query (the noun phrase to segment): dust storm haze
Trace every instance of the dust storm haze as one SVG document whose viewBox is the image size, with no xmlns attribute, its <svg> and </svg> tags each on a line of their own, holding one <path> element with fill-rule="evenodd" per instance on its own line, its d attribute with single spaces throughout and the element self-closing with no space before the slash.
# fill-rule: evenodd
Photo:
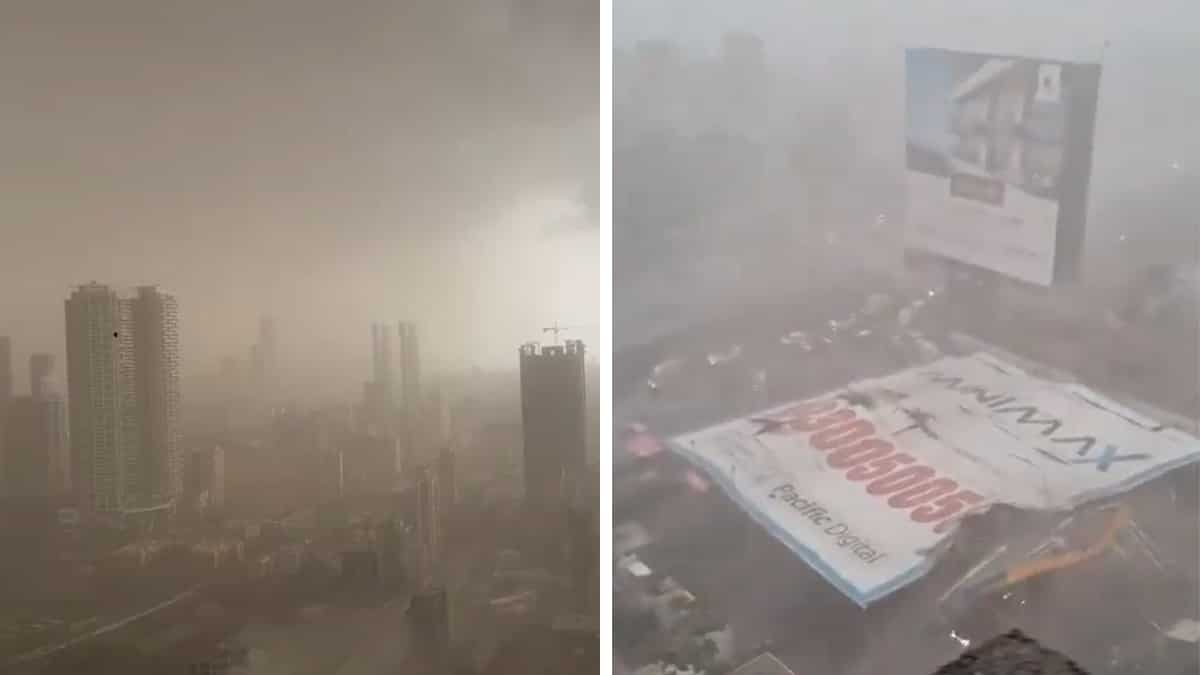
<svg viewBox="0 0 1200 675">
<path fill-rule="evenodd" d="M 599 3 L 594 0 L 271 0 L 201 1 L 7 2 L 0 11 L 0 164 L 0 576 L 23 580 L 0 588 L 0 671 L 25 674 L 191 672 L 278 674 L 599 672 L 599 408 Z"/>
<path fill-rule="evenodd" d="M 9 3 L 0 30 L 0 77 L 6 82 L 0 143 L 3 148 L 0 267 L 4 333 L 12 336 L 17 382 L 25 382 L 23 365 L 31 351 L 63 352 L 63 302 L 72 286 L 94 280 L 119 288 L 158 283 L 179 298 L 185 376 L 214 371 L 225 356 L 244 359 L 262 314 L 275 316 L 282 358 L 297 375 L 360 379 L 368 367 L 369 322 L 411 320 L 421 325 L 427 358 L 437 365 L 516 366 L 516 347 L 556 321 L 576 328 L 573 337 L 595 341 L 598 286 L 597 162 L 598 48 L 596 3 L 378 2 L 339 3 L 272 0 L 244 3 L 167 3 L 120 0 L 102 3 L 49 2 Z"/>
<path fill-rule="evenodd" d="M 1186 262 L 1196 259 L 1196 222 L 1190 206 L 1191 187 L 1200 179 L 1200 135 L 1193 130 L 1200 99 L 1194 88 L 1182 86 L 1198 56 L 1193 36 L 1200 14 L 1191 3 L 1169 0 L 1131 6 L 1125 3 L 947 2 L 906 3 L 902 11 L 887 3 L 864 0 L 834 4 L 763 1 L 738 3 L 661 1 L 614 3 L 614 344 L 619 348 L 677 328 L 715 311 L 820 280 L 847 276 L 847 261 L 897 259 L 904 212 L 904 48 L 929 46 L 1102 63 L 1082 278 L 1090 284 L 1121 284 L 1134 267 L 1129 260 Z M 882 214 L 887 225 L 853 252 L 837 244 L 853 236 L 812 224 L 804 185 L 814 185 L 815 173 L 793 167 L 788 155 L 799 150 L 813 157 L 837 155 L 836 163 L 818 158 L 835 218 L 867 224 Z"/>
<path fill-rule="evenodd" d="M 1200 59 L 1198 6 L 1180 0 L 1125 2 L 940 1 L 616 0 L 613 21 L 613 477 L 613 659 L 625 672 L 900 673 L 1053 671 L 984 657 L 995 637 L 1015 628 L 1068 656 L 1086 673 L 1197 672 L 1196 639 L 1163 626 L 1194 625 L 1198 615 L 1200 355 L 1200 230 L 1195 208 L 1200 176 L 1200 93 L 1190 83 Z M 958 365 L 978 358 L 986 375 L 1020 373 L 1004 391 L 1024 390 L 1039 425 L 1076 425 L 1115 447 L 1150 446 L 1125 434 L 1140 424 L 1172 438 L 1172 452 L 1145 451 L 1140 478 L 1084 494 L 1078 486 L 1109 467 L 1076 473 L 1089 449 L 1055 455 L 1043 430 L 1000 429 L 996 408 L 972 410 L 964 397 L 933 405 L 916 373 L 958 381 Z M 902 534 L 917 518 L 888 496 L 892 481 L 927 471 L 994 501 L 936 537 Z M 1117 504 L 1137 525 L 1111 525 L 1113 551 L 1035 579 L 1010 573 L 1080 549 L 1058 537 Z M 1024 504 L 1016 495 L 1030 485 L 1079 497 L 1052 507 Z"/>
</svg>

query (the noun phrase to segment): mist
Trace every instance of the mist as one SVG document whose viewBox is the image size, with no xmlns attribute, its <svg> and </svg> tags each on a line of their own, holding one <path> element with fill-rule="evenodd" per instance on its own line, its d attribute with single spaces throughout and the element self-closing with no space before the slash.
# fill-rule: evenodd
<svg viewBox="0 0 1200 675">
<path fill-rule="evenodd" d="M 1189 31 L 1200 18 L 1195 8 L 1180 2 L 1157 2 L 1135 8 L 1115 3 L 1047 7 L 1034 3 L 922 3 L 897 11 L 881 3 L 857 2 L 827 6 L 773 2 L 687 3 L 688 22 L 677 22 L 680 2 L 618 3 L 614 9 L 614 279 L 615 343 L 633 343 L 666 329 L 663 313 L 710 315 L 716 310 L 857 272 L 859 265 L 899 259 L 904 218 L 904 48 L 928 46 L 1101 63 L 1102 70 L 1081 278 L 1094 288 L 1124 284 L 1141 264 L 1195 260 L 1196 226 L 1189 193 L 1200 177 L 1194 158 L 1200 149 L 1192 120 L 1200 107 L 1196 91 L 1179 86 L 1200 54 Z M 789 165 L 789 154 L 801 148 L 811 156 L 836 152 L 841 163 L 816 160 L 830 185 L 836 218 L 864 227 L 881 215 L 885 223 L 850 250 L 844 245 L 853 230 L 813 226 L 802 186 L 813 177 Z M 740 66 L 760 80 L 752 94 L 722 66 L 723 38 L 746 35 L 761 42 L 762 64 Z M 734 144 L 725 150 L 698 142 L 687 160 L 678 148 L 706 136 Z M 657 208 L 659 228 L 637 220 L 646 202 Z M 660 72 L 648 74 L 647 58 L 658 59 Z"/>
<path fill-rule="evenodd" d="M 631 672 L 816 672 L 837 673 L 1007 671 L 1018 657 L 995 647 L 1013 627 L 1095 673 L 1180 672 L 1196 668 L 1195 640 L 1174 639 L 1162 626 L 1194 621 L 1197 611 L 1198 328 L 1200 243 L 1194 193 L 1200 182 L 1200 96 L 1187 83 L 1200 58 L 1195 38 L 1200 12 L 1184 2 L 728 2 L 615 2 L 613 60 L 613 341 L 614 660 Z M 961 382 L 955 369 L 978 358 L 982 380 L 1017 374 L 1009 391 L 1026 390 L 1038 425 L 1078 424 L 1111 448 L 1151 445 L 1125 434 L 1151 428 L 1172 446 L 1142 455 L 1159 470 L 1052 507 L 1020 501 L 1022 490 L 1071 492 L 1099 473 L 1075 472 L 1089 449 L 1056 456 L 1046 433 L 1002 430 L 996 407 L 975 414 L 959 398 L 942 408 L 924 397 L 926 381 L 903 384 L 911 376 Z M 936 542 L 909 526 L 920 519 L 886 497 L 892 481 L 928 471 L 989 501 Z M 1110 519 L 1112 548 L 1083 565 L 1032 578 L 1012 576 L 1023 564 L 1048 565 L 1084 521 Z M 897 573 L 845 548 L 883 541 Z M 1122 525 L 1115 513 L 1135 513 L 1136 525 Z M 1117 422 L 1116 409 L 1138 412 Z"/>
<path fill-rule="evenodd" d="M 598 91 L 594 3 L 356 3 L 345 9 L 325 2 L 264 0 L 236 6 L 117 1 L 96 6 L 54 1 L 7 9 L 0 33 L 0 75 L 9 85 L 0 140 L 6 160 L 0 174 L 7 188 L 0 208 L 3 332 L 12 336 L 18 383 L 26 381 L 21 366 L 32 351 L 63 352 L 63 301 L 73 285 L 95 280 L 118 288 L 154 283 L 179 297 L 185 375 L 213 371 L 224 356 L 245 358 L 261 315 L 274 315 L 291 372 L 355 370 L 347 376 L 359 380 L 368 367 L 369 322 L 411 320 L 421 325 L 430 365 L 514 366 L 519 343 L 542 338 L 542 328 L 556 322 L 577 327 L 575 337 L 595 341 L 598 303 L 598 227 L 596 211 Z"/>
</svg>

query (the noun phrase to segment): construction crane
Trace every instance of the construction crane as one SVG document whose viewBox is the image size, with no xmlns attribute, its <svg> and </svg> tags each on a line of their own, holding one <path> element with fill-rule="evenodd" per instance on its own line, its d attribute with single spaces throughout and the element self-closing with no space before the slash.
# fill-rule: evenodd
<svg viewBox="0 0 1200 675">
<path fill-rule="evenodd" d="M 560 326 L 556 320 L 553 326 L 542 328 L 543 333 L 554 333 L 554 344 L 559 344 L 561 333 L 570 330 L 574 330 L 574 327 L 566 326 Z"/>
</svg>

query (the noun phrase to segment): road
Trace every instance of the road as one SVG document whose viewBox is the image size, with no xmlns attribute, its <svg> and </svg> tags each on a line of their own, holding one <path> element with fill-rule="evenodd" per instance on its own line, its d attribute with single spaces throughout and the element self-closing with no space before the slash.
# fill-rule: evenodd
<svg viewBox="0 0 1200 675">
<path fill-rule="evenodd" d="M 121 629 L 135 622 L 177 605 L 182 602 L 192 599 L 201 589 L 204 585 L 196 585 L 164 601 L 149 608 L 117 620 L 58 644 L 48 645 L 11 659 L 5 667 L 12 668 L 44 659 L 98 637 Z"/>
<path fill-rule="evenodd" d="M 373 675 L 402 672 L 408 652 L 407 598 L 399 598 L 381 606 L 356 608 L 328 607 L 318 609 L 310 618 L 288 625 L 251 624 L 238 637 L 250 651 L 251 671 L 257 675 Z"/>
</svg>

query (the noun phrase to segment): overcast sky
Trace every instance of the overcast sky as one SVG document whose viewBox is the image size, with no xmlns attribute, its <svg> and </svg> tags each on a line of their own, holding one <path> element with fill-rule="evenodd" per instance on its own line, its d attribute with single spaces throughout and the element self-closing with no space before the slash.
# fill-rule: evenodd
<svg viewBox="0 0 1200 675">
<path fill-rule="evenodd" d="M 367 369 L 370 321 L 412 319 L 421 324 L 426 352 L 435 362 L 515 363 L 516 347 L 555 320 L 579 327 L 580 336 L 595 342 L 598 331 L 598 233 L 595 210 L 598 157 L 598 10 L 593 1 L 539 2 L 472 0 L 271 0 L 198 2 L 33 0 L 6 4 L 0 27 L 0 153 L 0 334 L 12 335 L 22 383 L 29 351 L 64 351 L 62 302 L 74 284 L 95 280 L 123 287 L 154 282 L 177 294 L 181 308 L 185 373 L 204 372 L 226 355 L 243 355 L 253 341 L 259 313 L 276 314 L 284 350 L 309 362 L 322 355 Z"/>
<path fill-rule="evenodd" d="M 755 32 L 771 44 L 772 53 L 785 59 L 803 53 L 814 44 L 865 46 L 880 38 L 904 44 L 920 45 L 934 40 L 940 46 L 1012 53 L 1071 51 L 1095 56 L 1105 40 L 1194 38 L 1200 21 L 1200 6 L 1191 0 L 1149 0 L 1133 3 L 1123 0 L 909 0 L 900 4 L 889 0 L 739 0 L 614 0 L 613 37 L 619 46 L 647 38 L 670 38 L 694 48 L 711 50 L 721 34 L 730 30 Z M 852 34 L 836 28 L 849 26 L 857 28 Z"/>
</svg>

